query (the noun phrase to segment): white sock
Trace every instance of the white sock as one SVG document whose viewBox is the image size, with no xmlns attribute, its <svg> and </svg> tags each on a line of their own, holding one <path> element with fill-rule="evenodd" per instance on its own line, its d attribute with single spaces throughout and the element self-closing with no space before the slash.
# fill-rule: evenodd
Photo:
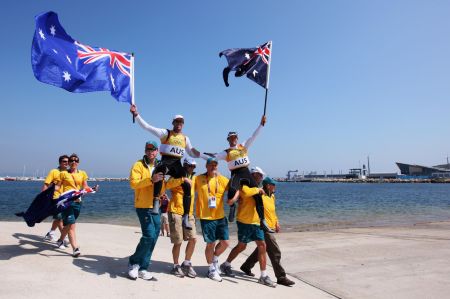
<svg viewBox="0 0 450 299">
<path fill-rule="evenodd" d="M 209 265 L 209 270 L 211 271 L 215 271 L 215 268 L 213 263 L 212 263 L 210 264 Z"/>
<path fill-rule="evenodd" d="M 218 263 L 218 256 L 215 256 L 214 254 L 213 259 L 213 263 Z"/>
<path fill-rule="evenodd" d="M 188 260 L 184 260 L 183 264 L 186 265 L 190 265 L 190 261 Z"/>
<path fill-rule="evenodd" d="M 55 230 L 51 230 L 50 229 L 49 234 L 55 234 Z"/>
<path fill-rule="evenodd" d="M 261 270 L 261 277 L 266 277 L 267 275 L 266 270 Z"/>
<path fill-rule="evenodd" d="M 177 264 L 175 264 L 174 263 L 173 268 L 175 268 L 180 265 Z"/>
<path fill-rule="evenodd" d="M 226 262 L 225 260 L 224 265 L 228 267 L 228 266 L 232 266 L 231 265 L 227 260 Z"/>
</svg>

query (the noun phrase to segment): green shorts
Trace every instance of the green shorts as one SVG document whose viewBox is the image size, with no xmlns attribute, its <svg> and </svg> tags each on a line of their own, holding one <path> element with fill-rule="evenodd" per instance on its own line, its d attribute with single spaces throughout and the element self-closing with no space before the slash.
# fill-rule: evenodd
<svg viewBox="0 0 450 299">
<path fill-rule="evenodd" d="M 218 240 L 229 240 L 229 235 L 228 222 L 226 218 L 224 216 L 224 218 L 216 220 L 207 220 L 201 219 L 200 221 L 204 240 L 206 243 L 210 243 L 214 242 Z"/>
<path fill-rule="evenodd" d="M 238 221 L 237 220 L 238 234 L 238 241 L 244 243 L 248 243 L 254 241 L 264 241 L 264 232 L 260 227 L 259 225 L 249 224 L 245 224 Z"/>
<path fill-rule="evenodd" d="M 81 203 L 72 202 L 72 204 L 66 209 L 62 212 L 63 225 L 65 226 L 69 224 L 75 224 L 78 217 L 80 213 L 81 207 Z"/>
<path fill-rule="evenodd" d="M 58 213 L 53 215 L 53 220 L 62 220 L 63 218 L 62 212 Z"/>
</svg>

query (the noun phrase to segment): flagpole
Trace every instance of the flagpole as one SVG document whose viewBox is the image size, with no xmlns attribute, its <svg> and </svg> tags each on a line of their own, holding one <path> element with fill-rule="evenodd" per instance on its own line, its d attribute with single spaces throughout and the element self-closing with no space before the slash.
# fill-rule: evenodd
<svg viewBox="0 0 450 299">
<path fill-rule="evenodd" d="M 134 83 L 134 53 L 132 53 L 131 56 L 131 89 L 131 104 L 133 105 L 135 104 L 135 100 Z M 133 113 L 132 120 L 134 124 L 135 122 L 135 117 Z"/>
<path fill-rule="evenodd" d="M 267 101 L 269 85 L 270 75 L 271 56 L 272 54 L 272 41 L 269 41 L 270 47 L 269 45 L 270 53 L 268 67 L 267 73 L 266 76 L 266 80 L 265 95 L 264 110 L 264 114 L 263 114 L 265 117 L 266 113 Z"/>
</svg>

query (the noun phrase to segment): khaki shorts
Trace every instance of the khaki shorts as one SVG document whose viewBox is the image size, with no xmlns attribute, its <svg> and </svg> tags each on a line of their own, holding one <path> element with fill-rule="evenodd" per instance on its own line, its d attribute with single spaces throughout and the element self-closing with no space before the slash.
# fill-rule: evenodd
<svg viewBox="0 0 450 299">
<path fill-rule="evenodd" d="M 168 213 L 161 213 L 161 225 L 168 224 Z"/>
<path fill-rule="evenodd" d="M 192 226 L 192 230 L 188 230 L 182 227 L 182 216 L 174 213 L 169 212 L 168 215 L 169 222 L 170 238 L 172 244 L 180 244 L 183 240 L 186 241 L 192 238 L 196 238 L 196 234 L 195 219 L 193 215 L 189 215 L 189 222 Z"/>
</svg>

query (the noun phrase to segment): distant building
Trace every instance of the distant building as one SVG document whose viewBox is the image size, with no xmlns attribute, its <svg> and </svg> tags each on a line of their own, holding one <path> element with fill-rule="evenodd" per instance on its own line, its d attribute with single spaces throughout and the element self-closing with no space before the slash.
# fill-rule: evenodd
<svg viewBox="0 0 450 299">
<path fill-rule="evenodd" d="M 434 175 L 432 174 L 443 173 L 450 173 L 450 164 L 448 163 L 429 167 L 429 166 L 418 165 L 412 164 L 408 164 L 396 162 L 396 163 L 400 170 L 401 174 L 405 175 L 414 176 L 428 176 L 430 177 Z"/>
</svg>

